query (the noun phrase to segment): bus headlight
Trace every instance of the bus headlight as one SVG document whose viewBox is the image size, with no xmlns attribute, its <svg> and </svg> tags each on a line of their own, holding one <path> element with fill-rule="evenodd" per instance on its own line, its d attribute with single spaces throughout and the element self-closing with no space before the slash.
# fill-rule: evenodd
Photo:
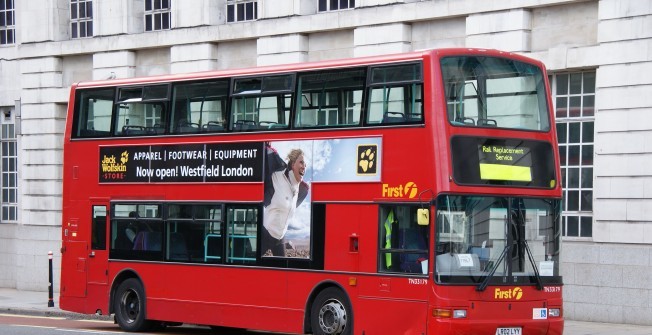
<svg viewBox="0 0 652 335">
<path fill-rule="evenodd" d="M 559 308 L 550 308 L 548 314 L 549 312 L 549 317 L 560 317 L 561 315 L 561 309 Z"/>
<path fill-rule="evenodd" d="M 453 318 L 466 318 L 467 314 L 467 311 L 462 309 L 460 310 L 454 310 L 453 313 Z"/>
</svg>

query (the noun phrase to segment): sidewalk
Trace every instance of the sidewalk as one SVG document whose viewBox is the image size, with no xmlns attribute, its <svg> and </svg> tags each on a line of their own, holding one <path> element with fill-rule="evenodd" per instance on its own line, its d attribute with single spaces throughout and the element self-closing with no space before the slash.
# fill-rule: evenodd
<svg viewBox="0 0 652 335">
<path fill-rule="evenodd" d="M 54 300 L 55 307 L 48 307 L 48 292 L 20 291 L 14 289 L 0 288 L 0 313 L 59 317 L 63 317 L 77 319 L 94 319 L 113 320 L 110 316 L 85 315 L 64 311 L 58 308 L 58 294 L 55 293 Z M 613 335 L 617 334 L 638 335 L 652 335 L 652 326 L 643 326 L 623 324 L 615 324 L 566 320 L 564 335 Z"/>
<path fill-rule="evenodd" d="M 54 293 L 54 307 L 48 307 L 48 292 L 26 291 L 21 291 L 14 289 L 0 288 L 0 313 L 42 316 L 61 317 L 72 319 L 85 319 L 108 320 L 113 320 L 113 318 L 106 315 L 101 316 L 97 315 L 88 315 L 60 310 L 58 302 L 58 293 Z"/>
</svg>

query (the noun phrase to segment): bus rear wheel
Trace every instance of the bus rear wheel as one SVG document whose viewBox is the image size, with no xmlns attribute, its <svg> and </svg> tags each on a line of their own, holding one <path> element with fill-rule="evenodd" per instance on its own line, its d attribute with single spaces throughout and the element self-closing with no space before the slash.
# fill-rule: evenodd
<svg viewBox="0 0 652 335">
<path fill-rule="evenodd" d="M 313 334 L 320 335 L 341 335 L 352 334 L 352 327 L 353 321 L 351 307 L 345 294 L 339 288 L 331 287 L 324 290 L 318 294 L 311 309 L 311 323 Z"/>
<path fill-rule="evenodd" d="M 114 298 L 114 303 L 115 317 L 116 321 L 122 330 L 130 332 L 137 332 L 149 330 L 152 325 L 149 321 L 145 319 L 145 297 L 143 285 L 140 281 L 134 278 L 130 278 L 121 283 L 115 293 Z"/>
</svg>

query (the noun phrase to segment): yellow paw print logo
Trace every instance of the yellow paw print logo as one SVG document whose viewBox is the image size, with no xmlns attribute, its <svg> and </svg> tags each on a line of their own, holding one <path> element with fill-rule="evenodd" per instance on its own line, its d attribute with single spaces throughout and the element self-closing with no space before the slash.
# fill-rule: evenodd
<svg viewBox="0 0 652 335">
<path fill-rule="evenodd" d="M 371 175 L 376 174 L 377 160 L 377 145 L 362 145 L 358 147 L 358 156 L 357 173 L 360 175 Z"/>
<path fill-rule="evenodd" d="M 121 155 L 120 161 L 121 159 L 122 164 L 126 164 L 128 162 L 129 158 L 128 159 L 129 153 L 126 151 L 124 151 Z"/>
</svg>

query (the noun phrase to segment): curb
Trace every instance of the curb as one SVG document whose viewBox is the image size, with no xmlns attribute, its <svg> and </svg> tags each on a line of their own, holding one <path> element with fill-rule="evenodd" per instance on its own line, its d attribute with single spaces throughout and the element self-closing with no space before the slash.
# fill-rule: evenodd
<svg viewBox="0 0 652 335">
<path fill-rule="evenodd" d="M 40 310 L 28 309 L 0 307 L 0 313 L 6 314 L 21 315 L 37 316 L 48 317 L 60 317 L 68 319 L 77 320 L 90 320 L 109 321 L 113 322 L 113 317 L 108 315 L 84 314 L 77 313 L 73 312 L 64 311 L 57 308 L 53 308 L 52 310 Z"/>
</svg>

